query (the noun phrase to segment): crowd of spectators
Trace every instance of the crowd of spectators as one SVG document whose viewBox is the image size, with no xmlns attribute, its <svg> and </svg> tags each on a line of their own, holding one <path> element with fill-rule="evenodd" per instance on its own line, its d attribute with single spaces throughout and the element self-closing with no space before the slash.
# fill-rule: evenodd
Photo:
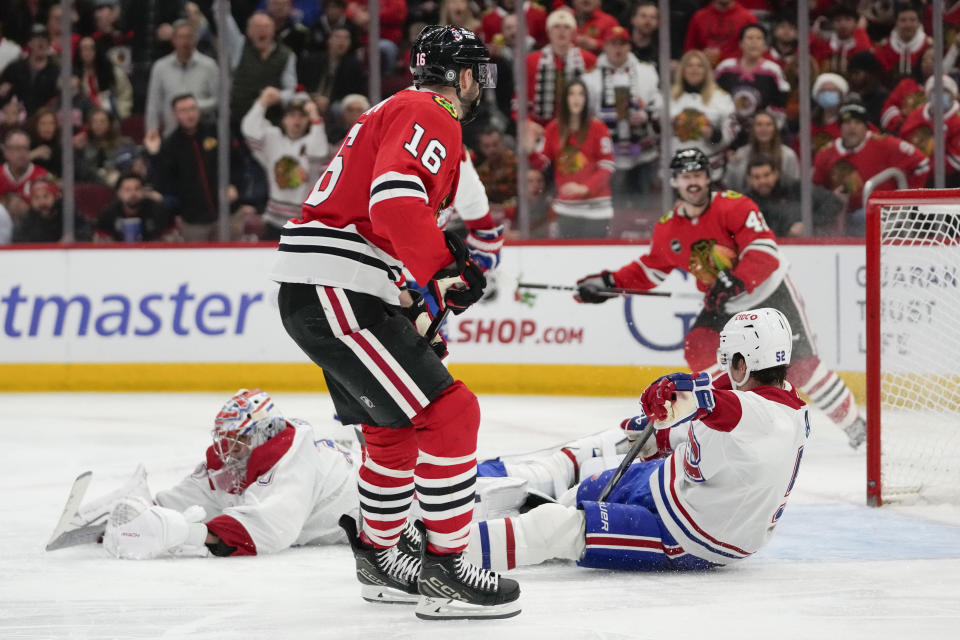
<svg viewBox="0 0 960 640">
<path fill-rule="evenodd" d="M 948 186 L 960 186 L 960 115 L 956 66 L 960 3 L 946 3 L 943 93 L 934 94 L 931 2 L 878 0 L 812 0 L 809 43 L 798 43 L 795 3 L 784 0 L 678 0 L 671 3 L 671 61 L 668 69 L 659 64 L 657 2 L 650 0 L 553 0 L 524 2 L 527 137 L 517 140 L 516 0 L 379 0 L 379 17 L 372 16 L 366 0 L 232 0 L 223 38 L 217 35 L 216 0 L 75 0 L 71 17 L 72 66 L 68 91 L 61 90 L 62 8 L 51 0 L 8 0 L 0 5 L 0 242 L 117 241 L 216 241 L 220 198 L 229 201 L 231 240 L 274 240 L 285 220 L 297 215 L 300 202 L 357 117 L 368 109 L 369 51 L 379 53 L 384 97 L 411 85 L 408 49 L 423 25 L 437 22 L 475 30 L 489 46 L 501 82 L 486 94 L 481 118 L 464 128 L 464 139 L 487 191 L 492 214 L 517 236 L 517 187 L 524 184 L 531 237 L 644 237 L 661 215 L 660 138 L 667 135 L 672 150 L 695 146 L 710 156 L 715 183 L 753 196 L 779 236 L 862 234 L 864 183 L 888 166 L 902 169 L 911 188 L 932 185 L 933 103 L 944 108 Z M 800 213 L 798 51 L 805 46 L 811 53 L 813 228 L 804 228 Z M 72 238 L 62 235 L 63 128 L 73 148 L 76 216 Z M 230 150 L 229 189 L 220 193 L 217 161 L 221 144 Z M 230 140 L 220 140 L 216 117 L 221 98 L 230 104 Z M 669 74 L 669 123 L 658 86 L 662 73 Z M 220 96 L 222 67 L 232 77 L 229 96 Z M 527 154 L 528 175 L 518 182 L 519 154 Z M 370 47 L 370 26 L 377 19 L 380 41 Z"/>
</svg>

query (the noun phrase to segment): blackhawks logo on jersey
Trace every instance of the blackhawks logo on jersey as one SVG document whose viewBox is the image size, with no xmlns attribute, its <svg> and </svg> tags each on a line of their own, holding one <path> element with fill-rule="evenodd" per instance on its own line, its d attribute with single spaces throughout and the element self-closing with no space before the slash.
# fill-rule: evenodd
<svg viewBox="0 0 960 640">
<path fill-rule="evenodd" d="M 283 156 L 274 164 L 274 177 L 279 188 L 284 189 L 293 189 L 302 185 L 307 180 L 307 174 L 296 159 L 289 156 Z"/>
<path fill-rule="evenodd" d="M 452 103 L 443 97 L 439 95 L 434 95 L 433 98 L 435 102 L 446 110 L 454 119 L 458 120 L 459 118 L 458 114 L 455 108 Z"/>
<path fill-rule="evenodd" d="M 689 259 L 689 272 L 702 282 L 708 286 L 712 286 L 715 282 L 718 271 L 734 267 L 736 263 L 736 252 L 731 248 L 721 244 L 717 244 L 715 239 L 711 238 L 696 241 L 692 246 Z"/>
</svg>

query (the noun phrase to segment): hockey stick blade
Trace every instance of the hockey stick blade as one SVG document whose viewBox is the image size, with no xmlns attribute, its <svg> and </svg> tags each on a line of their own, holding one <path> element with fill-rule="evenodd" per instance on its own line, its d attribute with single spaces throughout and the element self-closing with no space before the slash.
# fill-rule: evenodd
<svg viewBox="0 0 960 640">
<path fill-rule="evenodd" d="M 51 546 L 64 534 L 71 521 L 77 514 L 82 501 L 92 479 L 92 471 L 88 471 L 79 475 L 74 482 L 71 488 L 66 502 L 59 520 L 49 539 L 46 549 L 51 551 Z"/>
<path fill-rule="evenodd" d="M 45 551 L 52 551 L 68 547 L 86 544 L 94 544 L 98 543 L 104 534 L 106 527 L 106 522 L 98 523 L 64 532 L 54 540 L 47 544 Z"/>
<path fill-rule="evenodd" d="M 703 295 L 686 292 L 653 291 L 614 287 L 598 289 L 598 293 L 607 293 L 617 295 L 635 295 L 655 297 L 668 297 L 679 298 L 702 299 Z M 573 285 L 565 285 L 517 282 L 517 289 L 532 289 L 575 292 L 579 288 Z"/>
<path fill-rule="evenodd" d="M 653 422 L 650 422 L 644 429 L 636 441 L 628 451 L 619 465 L 597 498 L 597 502 L 604 502 L 609 496 L 620 480 L 627 469 L 632 463 L 644 445 L 654 432 L 655 430 Z"/>
</svg>

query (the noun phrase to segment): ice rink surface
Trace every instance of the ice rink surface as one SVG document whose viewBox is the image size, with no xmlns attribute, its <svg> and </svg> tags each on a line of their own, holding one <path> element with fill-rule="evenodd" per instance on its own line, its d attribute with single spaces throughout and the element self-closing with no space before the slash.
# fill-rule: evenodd
<svg viewBox="0 0 960 640">
<path fill-rule="evenodd" d="M 7 485 L 0 509 L 0 638 L 329 638 L 366 640 L 448 638 L 459 640 L 668 638 L 919 638 L 960 638 L 960 507 L 887 507 L 872 510 L 864 506 L 864 453 L 851 451 L 840 431 L 818 416 L 795 489 L 771 545 L 738 565 L 700 574 L 639 574 L 587 570 L 560 561 L 511 573 L 522 585 L 523 613 L 509 621 L 431 622 L 416 620 L 411 607 L 367 604 L 360 599 L 348 547 L 299 548 L 265 557 L 118 561 L 93 544 L 47 553 L 42 550 L 57 520 L 73 479 L 84 470 L 95 471 L 88 498 L 105 493 L 123 481 L 141 461 L 147 466 L 152 491 L 171 485 L 202 460 L 213 418 L 227 396 L 216 394 L 0 394 Z M 482 396 L 481 457 L 541 448 L 615 425 L 635 412 L 636 401 L 626 398 Z M 307 419 L 339 438 L 350 435 L 332 420 L 333 408 L 325 395 L 275 394 L 284 414 Z"/>
</svg>

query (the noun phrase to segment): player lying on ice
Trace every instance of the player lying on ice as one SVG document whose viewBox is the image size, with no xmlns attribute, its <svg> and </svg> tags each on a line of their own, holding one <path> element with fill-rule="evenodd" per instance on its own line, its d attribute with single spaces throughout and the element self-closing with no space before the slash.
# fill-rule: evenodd
<svg viewBox="0 0 960 640">
<path fill-rule="evenodd" d="M 122 488 L 82 505 L 69 528 L 74 531 L 106 522 L 103 545 L 114 556 L 128 560 L 175 556 L 235 556 L 273 553 L 293 546 L 347 543 L 347 537 L 337 524 L 344 514 L 357 521 L 359 500 L 355 481 L 362 458 L 358 446 L 334 441 L 305 421 L 283 416 L 267 392 L 243 389 L 228 400 L 216 416 L 212 432 L 213 444 L 207 448 L 204 462 L 174 487 L 151 495 L 142 465 Z M 544 454 L 534 454 L 509 467 L 518 477 L 479 478 L 477 485 L 476 519 L 493 518 L 514 513 L 527 498 L 527 486 L 556 497 L 574 483 L 574 460 L 578 465 L 595 455 L 614 456 L 617 442 L 625 440 L 621 429 L 585 438 Z M 408 523 L 401 539 L 413 548 L 419 546 L 419 533 Z M 502 476 L 503 462 L 481 464 L 481 470 L 494 469 L 489 475 Z M 69 542 L 63 546 L 96 540 L 90 539 Z"/>
<path fill-rule="evenodd" d="M 747 558 L 768 542 L 782 514 L 798 473 L 809 428 L 808 410 L 785 378 L 791 357 L 792 333 L 786 317 L 776 309 L 764 308 L 737 313 L 721 331 L 718 361 L 725 373 L 712 382 L 707 375 L 673 374 L 659 379 L 644 391 L 641 402 L 644 413 L 624 427 L 645 425 L 648 418 L 655 421 L 657 445 L 640 455 L 666 455 L 630 465 L 605 502 L 597 498 L 615 470 L 609 470 L 579 482 L 574 502 L 561 498 L 561 504 L 545 504 L 516 517 L 474 523 L 467 552 L 472 562 L 500 571 L 556 558 L 574 560 L 583 567 L 629 570 L 704 569 Z"/>
</svg>

